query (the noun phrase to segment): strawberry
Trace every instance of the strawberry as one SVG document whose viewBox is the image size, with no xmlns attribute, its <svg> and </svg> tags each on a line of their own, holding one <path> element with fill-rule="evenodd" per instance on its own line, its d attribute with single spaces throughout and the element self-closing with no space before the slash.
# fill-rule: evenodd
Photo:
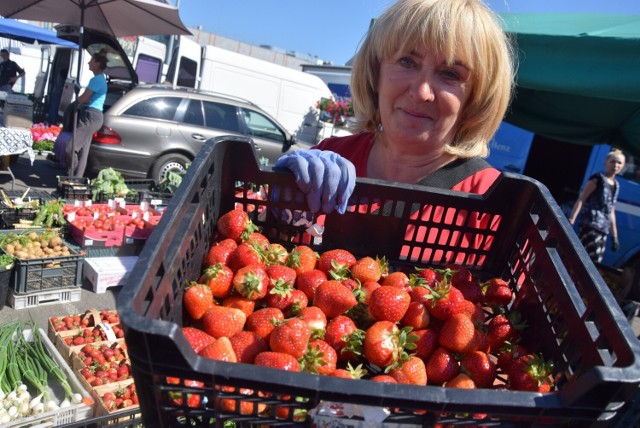
<svg viewBox="0 0 640 428">
<path fill-rule="evenodd" d="M 242 311 L 247 317 L 254 311 L 256 302 L 254 300 L 250 300 L 243 296 L 236 294 L 231 294 L 222 301 L 221 306 L 229 307 L 238 309 Z"/>
<path fill-rule="evenodd" d="M 410 303 L 406 312 L 401 320 L 401 325 L 405 326 L 409 326 L 416 330 L 422 329 L 426 328 L 429 324 L 430 320 L 430 315 L 427 307 L 425 303 L 419 302 L 410 302 Z"/>
<path fill-rule="evenodd" d="M 371 294 L 368 307 L 371 315 L 376 321 L 381 321 L 385 320 L 397 323 L 403 318 L 409 307 L 411 299 L 409 293 L 400 288 L 382 285 L 381 287 L 375 289 Z"/>
<path fill-rule="evenodd" d="M 295 284 L 296 288 L 304 292 L 310 300 L 312 299 L 316 289 L 322 282 L 326 282 L 328 280 L 327 275 L 323 272 L 317 269 L 314 269 L 300 273 L 297 277 Z"/>
<path fill-rule="evenodd" d="M 496 378 L 497 374 L 496 366 L 487 353 L 480 351 L 474 351 L 464 354 L 460 363 L 462 371 L 468 374 L 478 387 L 483 388 L 488 388 L 492 386 Z"/>
<path fill-rule="evenodd" d="M 316 268 L 319 255 L 309 247 L 305 245 L 297 245 L 289 254 L 286 261 L 286 265 L 294 269 L 298 275 Z"/>
<path fill-rule="evenodd" d="M 464 297 L 458 289 L 452 286 L 446 281 L 446 280 L 441 283 L 437 283 L 436 287 L 430 288 L 430 292 L 426 297 L 431 300 L 431 304 L 428 308 L 432 317 L 442 320 L 446 320 L 455 314 L 463 312 L 464 308 L 463 303 Z"/>
<path fill-rule="evenodd" d="M 428 361 L 429 357 L 433 354 L 434 350 L 439 346 L 438 341 L 438 334 L 436 330 L 432 328 L 427 328 L 425 329 L 415 330 L 411 332 L 411 335 L 416 337 L 414 343 L 416 346 L 414 353 L 417 356 L 421 358 L 425 361 Z"/>
<path fill-rule="evenodd" d="M 219 241 L 213 244 L 210 248 L 205 259 L 204 267 L 214 265 L 219 263 L 225 265 L 227 264 L 228 258 L 231 252 L 237 247 L 237 243 L 232 239 L 224 239 L 221 241 Z"/>
<path fill-rule="evenodd" d="M 482 303 L 484 298 L 483 294 L 482 289 L 478 283 L 473 280 L 468 281 L 459 281 L 455 286 L 462 294 L 466 300 L 470 301 L 475 304 Z"/>
<path fill-rule="evenodd" d="M 227 395 L 238 395 L 236 394 L 251 396 L 255 395 L 255 391 L 247 388 L 238 388 L 236 393 L 236 388 L 228 386 L 223 386 L 219 388 L 226 394 L 221 394 L 220 397 L 216 398 L 216 402 L 222 410 L 224 412 L 230 414 L 253 415 L 255 410 L 259 413 L 265 412 L 266 405 L 262 403 L 256 403 L 252 400 L 238 400 L 230 398 L 221 398 Z"/>
<path fill-rule="evenodd" d="M 511 289 L 505 281 L 500 278 L 493 278 L 481 284 L 481 286 L 483 293 L 483 302 L 485 305 L 502 307 L 508 306 L 512 299 L 513 295 Z"/>
<path fill-rule="evenodd" d="M 471 319 L 476 327 L 476 328 L 480 328 L 484 325 L 485 321 L 486 315 L 483 309 L 479 305 L 472 302 L 466 299 L 465 299 L 463 303 L 463 307 L 464 309 L 462 313 L 467 314 Z"/>
<path fill-rule="evenodd" d="M 437 347 L 426 363 L 427 376 L 429 384 L 434 385 L 442 385 L 454 378 L 460 371 L 460 367 L 453 354 L 445 348 L 441 347 Z"/>
<path fill-rule="evenodd" d="M 268 307 L 276 307 L 282 310 L 284 314 L 288 317 L 297 315 L 301 309 L 308 306 L 308 299 L 305 293 L 300 290 L 292 288 L 288 283 L 284 283 L 277 282 L 267 295 L 265 300 Z"/>
<path fill-rule="evenodd" d="M 398 271 L 389 274 L 383 278 L 380 282 L 381 285 L 388 286 L 392 286 L 403 289 L 410 293 L 411 289 L 409 278 L 409 276 L 403 272 Z"/>
<path fill-rule="evenodd" d="M 553 387 L 553 381 L 552 376 L 553 372 L 553 363 L 546 361 L 539 354 L 526 354 L 513 362 L 508 373 L 508 381 L 507 388 L 512 390 L 542 392 L 550 392 Z"/>
<path fill-rule="evenodd" d="M 206 285 L 191 282 L 187 287 L 183 296 L 183 304 L 189 315 L 193 320 L 197 320 L 201 319 L 204 313 L 214 305 L 213 296 L 210 288 Z"/>
<path fill-rule="evenodd" d="M 395 378 L 387 374 L 380 374 L 370 378 L 371 381 L 383 383 L 392 383 L 394 384 L 398 383 Z"/>
<path fill-rule="evenodd" d="M 331 376 L 338 377 L 348 379 L 361 379 L 367 374 L 367 370 L 360 364 L 354 368 L 349 362 L 346 368 L 337 368 L 334 372 L 329 375 Z"/>
<path fill-rule="evenodd" d="M 232 280 L 234 275 L 232 270 L 228 266 L 218 263 L 216 263 L 207 267 L 204 271 L 199 280 L 200 283 L 205 284 L 209 287 L 214 298 L 224 298 L 228 296 L 232 289 Z"/>
<path fill-rule="evenodd" d="M 427 268 L 416 268 L 416 275 L 422 279 L 422 284 L 426 287 L 434 287 L 438 279 L 438 274 L 435 269 Z"/>
<path fill-rule="evenodd" d="M 301 370 L 312 373 L 324 375 L 329 375 L 335 371 L 338 358 L 335 349 L 322 339 L 314 339 L 309 342 L 307 350 L 300 360 L 301 366 Z"/>
<path fill-rule="evenodd" d="M 253 232 L 247 234 L 243 236 L 242 241 L 251 244 L 255 248 L 265 251 L 270 247 L 270 243 L 267 237 L 261 233 L 257 232 Z"/>
<path fill-rule="evenodd" d="M 212 359 L 221 361 L 232 362 L 238 362 L 236 354 L 232 346 L 229 338 L 225 337 L 220 337 L 214 342 L 206 346 L 200 353 L 201 356 Z"/>
<path fill-rule="evenodd" d="M 486 328 L 487 340 L 490 350 L 495 351 L 499 350 L 504 345 L 507 340 L 515 340 L 520 338 L 520 331 L 526 327 L 526 323 L 522 322 L 519 312 L 511 311 L 508 315 L 502 314 L 498 314 L 487 322 Z"/>
<path fill-rule="evenodd" d="M 264 340 L 268 343 L 268 339 L 271 333 L 275 328 L 278 325 L 284 321 L 284 316 L 281 310 L 274 308 L 263 308 L 257 310 L 248 316 L 246 323 L 246 329 L 256 333 Z"/>
<path fill-rule="evenodd" d="M 450 281 L 453 286 L 458 287 L 459 284 L 471 281 L 473 281 L 473 276 L 471 271 L 467 267 L 461 266 L 450 266 L 449 271 L 451 272 L 451 276 Z"/>
<path fill-rule="evenodd" d="M 200 406 L 201 400 L 201 394 L 186 393 L 185 395 L 187 399 L 187 406 L 191 408 L 196 408 Z M 183 404 L 183 393 L 176 391 L 169 391 L 168 394 L 170 401 L 174 404 L 178 406 L 182 406 Z M 192 380 L 184 380 L 184 386 L 190 388 L 201 388 L 205 385 L 203 382 Z M 182 381 L 180 378 L 170 377 L 166 377 L 166 383 L 174 385 L 178 385 L 182 383 Z"/>
<path fill-rule="evenodd" d="M 300 358 L 306 351 L 311 335 L 311 330 L 305 322 L 298 318 L 292 318 L 277 326 L 271 333 L 269 337 L 269 344 L 271 351 L 285 353 L 289 354 L 296 358 Z"/>
<path fill-rule="evenodd" d="M 285 265 L 286 261 L 288 258 L 288 252 L 284 246 L 280 244 L 276 243 L 272 243 L 267 246 L 263 255 L 264 260 L 267 265 Z"/>
<path fill-rule="evenodd" d="M 239 269 L 235 274 L 233 278 L 233 287 L 240 295 L 245 297 L 250 300 L 259 300 L 266 296 L 269 284 L 269 277 L 263 265 L 259 264 L 250 264 Z"/>
<path fill-rule="evenodd" d="M 313 296 L 313 305 L 319 307 L 325 314 L 328 320 L 342 314 L 353 307 L 358 303 L 352 291 L 345 287 L 340 281 L 330 280 L 322 283 L 318 286 Z"/>
<path fill-rule="evenodd" d="M 450 380 L 445 383 L 444 387 L 450 388 L 469 389 L 476 389 L 477 387 L 475 383 L 472 378 L 465 373 L 460 373 L 454 377 Z"/>
<path fill-rule="evenodd" d="M 497 352 L 497 359 L 496 363 L 497 367 L 501 369 L 503 373 L 508 373 L 512 363 L 520 357 L 529 353 L 528 349 L 525 346 L 514 341 L 507 340 L 504 344 Z"/>
<path fill-rule="evenodd" d="M 400 383 L 404 383 L 423 386 L 427 384 L 427 376 L 425 363 L 419 358 L 415 356 L 409 356 L 407 361 L 406 361 L 398 368 L 392 369 L 388 374 L 395 378 Z"/>
<path fill-rule="evenodd" d="M 232 239 L 239 244 L 242 240 L 242 238 L 257 230 L 257 228 L 250 219 L 247 213 L 240 209 L 234 209 L 222 215 L 217 222 L 217 228 L 222 237 Z"/>
<path fill-rule="evenodd" d="M 243 329 L 246 321 L 246 315 L 239 309 L 221 306 L 214 306 L 206 312 L 201 319 L 203 328 L 204 331 L 217 339 L 221 337 L 231 337 L 233 336 Z"/>
<path fill-rule="evenodd" d="M 205 347 L 211 343 L 215 341 L 215 338 L 203 331 L 197 328 L 191 327 L 183 327 L 182 331 L 186 339 L 189 343 L 196 353 L 198 353 Z"/>
<path fill-rule="evenodd" d="M 352 337 L 352 334 L 358 330 L 358 328 L 352 319 L 344 315 L 340 315 L 327 322 L 324 339 L 328 344 L 334 348 L 338 356 L 341 361 L 350 361 L 355 359 L 355 355 L 351 350 L 356 348 L 349 348 L 349 341 Z M 357 346 L 357 352 L 359 352 L 359 346 Z"/>
<path fill-rule="evenodd" d="M 439 345 L 453 352 L 462 353 L 467 353 L 478 349 L 482 342 L 482 332 L 476 329 L 471 319 L 467 314 L 461 313 L 453 316 L 444 322 L 440 330 L 439 337 Z"/>
<path fill-rule="evenodd" d="M 377 288 L 382 286 L 377 282 L 366 282 L 361 284 L 360 288 L 355 291 L 358 302 L 368 305 L 370 298 L 371 293 Z"/>
<path fill-rule="evenodd" d="M 312 332 L 312 337 L 315 338 L 320 337 L 324 337 L 327 324 L 327 319 L 325 313 L 317 307 L 313 306 L 309 306 L 301 309 L 297 316 L 299 318 L 306 322 Z"/>
<path fill-rule="evenodd" d="M 378 282 L 380 279 L 382 274 L 382 270 L 378 261 L 370 257 L 364 257 L 356 261 L 356 263 L 351 266 L 350 271 L 351 277 L 361 283 L 370 282 Z"/>
<path fill-rule="evenodd" d="M 253 363 L 258 353 L 268 351 L 267 343 L 262 339 L 258 333 L 250 331 L 242 331 L 230 338 L 231 345 L 237 357 L 237 362 L 249 363 Z"/>
<path fill-rule="evenodd" d="M 267 266 L 266 271 L 269 278 L 271 284 L 275 284 L 277 282 L 287 283 L 291 286 L 295 285 L 297 276 L 296 272 L 293 268 L 283 265 L 278 264 L 275 264 Z"/>
<path fill-rule="evenodd" d="M 300 372 L 300 366 L 298 360 L 294 357 L 286 353 L 279 352 L 267 351 L 268 352 L 263 352 L 257 355 L 254 362 L 255 365 L 280 369 L 282 370 Z"/>
<path fill-rule="evenodd" d="M 227 264 L 235 273 L 244 266 L 257 264 L 260 265 L 264 265 L 263 259 L 258 248 L 249 243 L 245 242 L 237 246 L 229 255 Z"/>
<path fill-rule="evenodd" d="M 404 349 L 412 349 L 416 346 L 412 344 L 412 340 L 409 336 L 410 328 L 400 330 L 394 322 L 386 321 L 378 321 L 366 330 L 363 345 L 363 354 L 367 360 L 373 364 L 384 368 L 402 363 L 407 360 L 408 356 Z"/>
<path fill-rule="evenodd" d="M 350 269 L 357 261 L 355 256 L 347 250 L 341 249 L 331 249 L 333 250 L 328 250 L 321 254 L 318 260 L 317 268 L 328 275 L 330 271 L 336 272 Z"/>
</svg>

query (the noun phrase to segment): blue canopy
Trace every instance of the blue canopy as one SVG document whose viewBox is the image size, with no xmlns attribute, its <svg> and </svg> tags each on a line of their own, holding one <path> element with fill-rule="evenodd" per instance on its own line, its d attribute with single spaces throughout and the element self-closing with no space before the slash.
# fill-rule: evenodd
<svg viewBox="0 0 640 428">
<path fill-rule="evenodd" d="M 0 37 L 4 37 L 28 43 L 33 43 L 37 40 L 39 43 L 56 44 L 72 47 L 78 47 L 75 43 L 56 37 L 56 33 L 54 31 L 24 23 L 13 19 L 4 18 L 0 18 Z"/>
</svg>

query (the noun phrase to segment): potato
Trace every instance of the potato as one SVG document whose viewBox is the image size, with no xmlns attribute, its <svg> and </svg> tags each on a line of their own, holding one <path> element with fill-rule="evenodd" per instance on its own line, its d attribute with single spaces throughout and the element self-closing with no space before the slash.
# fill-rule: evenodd
<svg viewBox="0 0 640 428">
<path fill-rule="evenodd" d="M 5 250 L 8 254 L 13 255 L 14 255 L 15 251 L 15 246 L 12 244 L 7 244 Z"/>
<path fill-rule="evenodd" d="M 36 241 L 39 237 L 37 233 L 36 232 L 32 232 L 28 234 L 30 241 Z"/>
</svg>

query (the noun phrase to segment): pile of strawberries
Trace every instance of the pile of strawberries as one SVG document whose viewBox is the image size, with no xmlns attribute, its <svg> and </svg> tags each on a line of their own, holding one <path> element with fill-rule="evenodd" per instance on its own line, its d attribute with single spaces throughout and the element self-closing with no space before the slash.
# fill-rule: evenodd
<svg viewBox="0 0 640 428">
<path fill-rule="evenodd" d="M 309 246 L 297 245 L 290 251 L 278 243 L 272 243 L 260 233 L 244 211 L 236 209 L 222 215 L 217 224 L 217 234 L 205 260 L 202 275 L 184 291 L 183 302 L 188 319 L 182 333 L 200 356 L 224 361 L 248 363 L 291 371 L 304 371 L 324 375 L 384 382 L 463 388 L 495 388 L 547 392 L 553 389 L 552 363 L 527 349 L 520 341 L 521 332 L 526 326 L 517 313 L 507 310 L 514 297 L 509 285 L 499 277 L 480 282 L 467 268 L 453 266 L 446 269 L 417 269 L 411 272 L 390 272 L 386 261 L 369 257 L 357 258 L 345 249 L 332 249 L 317 255 Z M 195 400 L 188 405 L 198 406 L 200 400 Z"/>
</svg>

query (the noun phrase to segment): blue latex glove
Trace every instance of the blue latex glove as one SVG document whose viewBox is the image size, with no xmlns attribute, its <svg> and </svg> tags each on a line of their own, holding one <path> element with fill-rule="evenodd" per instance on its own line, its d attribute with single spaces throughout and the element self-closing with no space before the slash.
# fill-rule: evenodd
<svg viewBox="0 0 640 428">
<path fill-rule="evenodd" d="M 306 194 L 309 208 L 312 212 L 318 212 L 321 207 L 324 212 L 328 213 L 336 209 L 338 213 L 343 214 L 346 210 L 348 200 L 354 189 L 356 174 L 354 165 L 348 160 L 334 152 L 314 149 L 299 150 L 283 156 L 275 162 L 275 168 L 285 168 L 293 172 L 298 186 L 302 192 Z"/>
</svg>

